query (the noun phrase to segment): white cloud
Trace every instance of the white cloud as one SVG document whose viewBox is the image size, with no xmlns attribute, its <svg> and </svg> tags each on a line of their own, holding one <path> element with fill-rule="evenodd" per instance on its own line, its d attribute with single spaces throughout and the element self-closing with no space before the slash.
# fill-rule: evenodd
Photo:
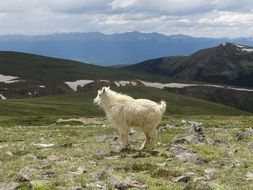
<svg viewBox="0 0 253 190">
<path fill-rule="evenodd" d="M 99 31 L 107 33 L 124 32 L 133 30 L 137 30 L 143 32 L 159 32 L 167 34 L 171 34 L 180 33 L 197 36 L 208 36 L 217 37 L 228 36 L 232 37 L 239 36 L 248 36 L 252 35 L 253 18 L 253 0 L 212 0 L 208 1 L 204 0 L 114 0 L 0 0 L 0 34 L 14 34 L 18 33 L 27 34 L 56 33 L 54 32 L 84 32 Z"/>
<path fill-rule="evenodd" d="M 137 0 L 116 0 L 114 1 L 109 4 L 113 10 L 118 9 L 132 8 L 137 5 L 138 1 L 137 3 Z"/>
</svg>

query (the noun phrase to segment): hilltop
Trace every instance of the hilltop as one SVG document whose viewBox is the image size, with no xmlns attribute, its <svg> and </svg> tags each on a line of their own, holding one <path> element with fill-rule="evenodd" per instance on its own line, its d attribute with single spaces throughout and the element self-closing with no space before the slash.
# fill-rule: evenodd
<svg viewBox="0 0 253 190">
<path fill-rule="evenodd" d="M 124 67 L 126 69 L 135 70 L 159 74 L 179 79 L 186 80 L 200 81 L 204 82 L 224 84 L 228 84 L 232 85 L 253 87 L 253 47 L 239 45 L 228 43 L 222 44 L 216 47 L 201 50 L 189 56 L 185 56 L 167 57 L 157 59 L 149 60 L 136 64 Z"/>
<path fill-rule="evenodd" d="M 71 83 L 75 82 L 80 85 L 80 90 L 82 90 L 81 86 L 83 86 L 91 81 L 93 81 L 89 88 L 93 88 L 93 89 L 106 84 L 106 81 L 133 80 L 138 79 L 136 78 L 157 81 L 172 81 L 168 78 L 139 72 L 132 72 L 103 67 L 79 62 L 70 60 L 48 57 L 38 55 L 16 52 L 0 52 L 0 93 L 1 95 L 0 99 L 7 98 L 19 98 L 39 96 L 43 96 L 53 94 L 59 94 L 73 91 Z"/>
</svg>

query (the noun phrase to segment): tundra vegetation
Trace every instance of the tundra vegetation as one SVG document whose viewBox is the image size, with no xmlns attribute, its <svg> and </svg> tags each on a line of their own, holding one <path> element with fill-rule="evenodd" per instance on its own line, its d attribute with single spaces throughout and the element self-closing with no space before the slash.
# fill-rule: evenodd
<svg viewBox="0 0 253 190">
<path fill-rule="evenodd" d="M 163 99 L 167 104 L 167 109 L 161 123 L 158 127 L 158 140 L 157 147 L 154 151 L 140 150 L 140 146 L 146 137 L 141 132 L 130 130 L 130 137 L 131 149 L 120 151 L 122 143 L 121 139 L 116 128 L 110 127 L 105 119 L 103 111 L 94 106 L 92 100 L 96 95 L 96 91 L 69 94 L 28 99 L 0 101 L 0 189 L 36 189 L 40 190 L 55 189 L 183 189 L 253 189 L 253 129 L 253 114 L 229 107 L 156 89 L 143 87 L 119 87 L 118 91 L 128 94 L 135 98 L 147 98 L 157 102 Z"/>
</svg>

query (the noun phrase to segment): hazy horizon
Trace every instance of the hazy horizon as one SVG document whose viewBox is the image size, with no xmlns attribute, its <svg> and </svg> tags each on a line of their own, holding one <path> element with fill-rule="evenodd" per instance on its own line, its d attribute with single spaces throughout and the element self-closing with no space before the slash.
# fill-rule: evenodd
<svg viewBox="0 0 253 190">
<path fill-rule="evenodd" d="M 223 36 L 219 37 L 199 36 L 189 35 L 181 33 L 170 34 L 166 34 L 158 32 L 146 32 L 136 31 L 132 30 L 134 31 L 119 32 L 111 33 L 107 33 L 98 31 L 88 32 L 82 31 L 84 32 L 58 32 L 46 33 L 28 34 L 18 34 L 20 33 L 12 34 L 0 34 L 0 37 L 7 36 L 28 36 L 32 37 L 52 35 L 56 35 L 73 34 L 93 34 L 98 33 L 106 35 L 119 35 L 123 34 L 132 33 L 148 34 L 152 34 L 154 33 L 167 36 L 185 36 L 197 38 L 211 38 L 215 39 L 226 38 L 230 39 L 241 38 L 253 38 L 253 35 L 245 36 L 239 36 L 235 37 Z"/>
</svg>

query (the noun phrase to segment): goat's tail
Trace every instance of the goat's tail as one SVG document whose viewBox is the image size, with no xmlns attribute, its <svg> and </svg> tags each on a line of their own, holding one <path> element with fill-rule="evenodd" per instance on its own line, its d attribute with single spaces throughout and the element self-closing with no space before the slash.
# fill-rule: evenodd
<svg viewBox="0 0 253 190">
<path fill-rule="evenodd" d="M 166 102 L 163 100 L 160 101 L 160 105 L 161 107 L 160 108 L 163 114 L 166 110 Z"/>
</svg>

